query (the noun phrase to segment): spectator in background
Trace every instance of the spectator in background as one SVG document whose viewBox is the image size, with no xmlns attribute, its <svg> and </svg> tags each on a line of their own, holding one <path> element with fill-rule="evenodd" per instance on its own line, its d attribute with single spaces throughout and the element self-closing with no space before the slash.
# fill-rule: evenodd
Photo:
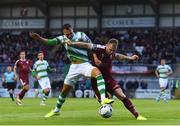
<svg viewBox="0 0 180 126">
<path fill-rule="evenodd" d="M 138 89 L 139 85 L 139 83 L 136 79 L 133 83 L 133 87 L 135 90 Z"/>
<path fill-rule="evenodd" d="M 130 64 L 136 63 L 149 64 L 154 64 L 158 65 L 156 61 L 159 61 L 161 56 L 168 58 L 168 63 L 177 63 L 180 59 L 180 55 L 178 55 L 178 51 L 180 47 L 179 41 L 180 39 L 180 30 L 176 28 L 176 30 L 141 30 L 130 30 L 125 32 L 109 31 L 95 32 L 97 31 L 90 31 L 86 32 L 90 37 L 94 43 L 105 44 L 106 44 L 107 40 L 111 38 L 115 38 L 119 40 L 121 43 L 118 47 L 118 52 L 122 52 L 125 54 L 131 55 L 135 52 L 142 55 L 138 62 L 127 62 Z M 50 58 L 53 64 L 59 64 L 60 59 L 61 61 L 62 59 L 64 63 L 69 62 L 64 49 L 56 49 L 52 56 L 52 51 L 54 48 L 41 44 L 42 43 L 33 44 L 34 42 L 29 36 L 27 32 L 23 32 L 19 34 L 7 33 L 2 33 L 0 36 L 0 63 L 6 63 L 10 64 L 16 61 L 17 59 L 15 54 L 21 50 L 26 50 L 27 52 L 27 57 L 31 59 L 31 60 L 35 60 L 34 56 L 38 51 L 43 50 L 46 54 L 50 55 L 46 58 Z M 57 32 L 52 34 L 47 32 L 45 33 L 39 32 L 39 34 L 40 34 L 46 38 L 54 38 L 54 36 L 57 36 Z"/>
</svg>

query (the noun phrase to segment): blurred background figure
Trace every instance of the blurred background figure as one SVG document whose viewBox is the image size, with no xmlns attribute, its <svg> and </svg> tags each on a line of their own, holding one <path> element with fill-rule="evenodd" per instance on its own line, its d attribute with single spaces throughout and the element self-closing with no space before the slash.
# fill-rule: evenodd
<svg viewBox="0 0 180 126">
<path fill-rule="evenodd" d="M 7 71 L 3 74 L 2 79 L 4 86 L 5 87 L 6 87 L 9 93 L 10 97 L 12 100 L 13 102 L 14 100 L 14 95 L 13 97 L 14 93 L 14 89 L 16 88 L 16 80 L 14 72 L 13 73 L 12 68 L 13 67 L 9 66 L 7 67 Z"/>
</svg>

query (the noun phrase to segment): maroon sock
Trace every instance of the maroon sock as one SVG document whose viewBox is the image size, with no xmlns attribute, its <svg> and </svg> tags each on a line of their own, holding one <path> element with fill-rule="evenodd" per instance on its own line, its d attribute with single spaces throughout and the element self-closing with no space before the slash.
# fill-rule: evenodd
<svg viewBox="0 0 180 126">
<path fill-rule="evenodd" d="M 26 92 L 28 91 L 24 89 L 23 88 L 19 94 L 19 98 L 20 100 L 24 98 L 22 97 L 24 97 Z"/>
<path fill-rule="evenodd" d="M 134 106 L 130 100 L 130 99 L 126 97 L 126 99 L 125 97 L 122 101 L 125 107 L 137 118 L 139 114 L 136 110 Z"/>
</svg>

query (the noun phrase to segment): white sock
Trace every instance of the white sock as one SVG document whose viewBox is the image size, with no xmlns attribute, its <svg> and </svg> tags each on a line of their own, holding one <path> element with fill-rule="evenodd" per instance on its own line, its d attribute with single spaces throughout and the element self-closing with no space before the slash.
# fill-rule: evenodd
<svg viewBox="0 0 180 126">
<path fill-rule="evenodd" d="M 54 112 L 59 112 L 60 110 L 60 109 L 56 107 L 54 110 Z"/>
</svg>

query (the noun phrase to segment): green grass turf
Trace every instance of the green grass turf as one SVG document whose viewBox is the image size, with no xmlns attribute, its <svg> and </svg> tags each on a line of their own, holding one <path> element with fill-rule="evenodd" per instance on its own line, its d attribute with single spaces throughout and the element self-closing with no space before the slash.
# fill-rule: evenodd
<svg viewBox="0 0 180 126">
<path fill-rule="evenodd" d="M 46 106 L 39 106 L 40 99 L 24 99 L 24 106 L 18 106 L 8 98 L 0 98 L 0 125 L 6 125 L 4 124 L 15 125 L 71 125 L 126 125 L 180 125 L 180 100 L 170 100 L 167 104 L 162 101 L 159 103 L 157 103 L 153 100 L 140 100 L 134 99 L 132 100 L 136 107 L 139 112 L 149 120 L 145 121 L 137 121 L 124 107 L 122 103 L 117 100 L 115 102 L 113 105 L 113 109 L 114 109 L 112 118 L 106 119 L 103 118 L 98 115 L 98 111 L 99 105 L 95 99 L 82 99 L 68 98 L 65 103 L 62 109 L 60 116 L 53 117 L 46 119 L 44 117 L 50 110 L 54 108 L 57 99 L 48 99 Z"/>
</svg>

